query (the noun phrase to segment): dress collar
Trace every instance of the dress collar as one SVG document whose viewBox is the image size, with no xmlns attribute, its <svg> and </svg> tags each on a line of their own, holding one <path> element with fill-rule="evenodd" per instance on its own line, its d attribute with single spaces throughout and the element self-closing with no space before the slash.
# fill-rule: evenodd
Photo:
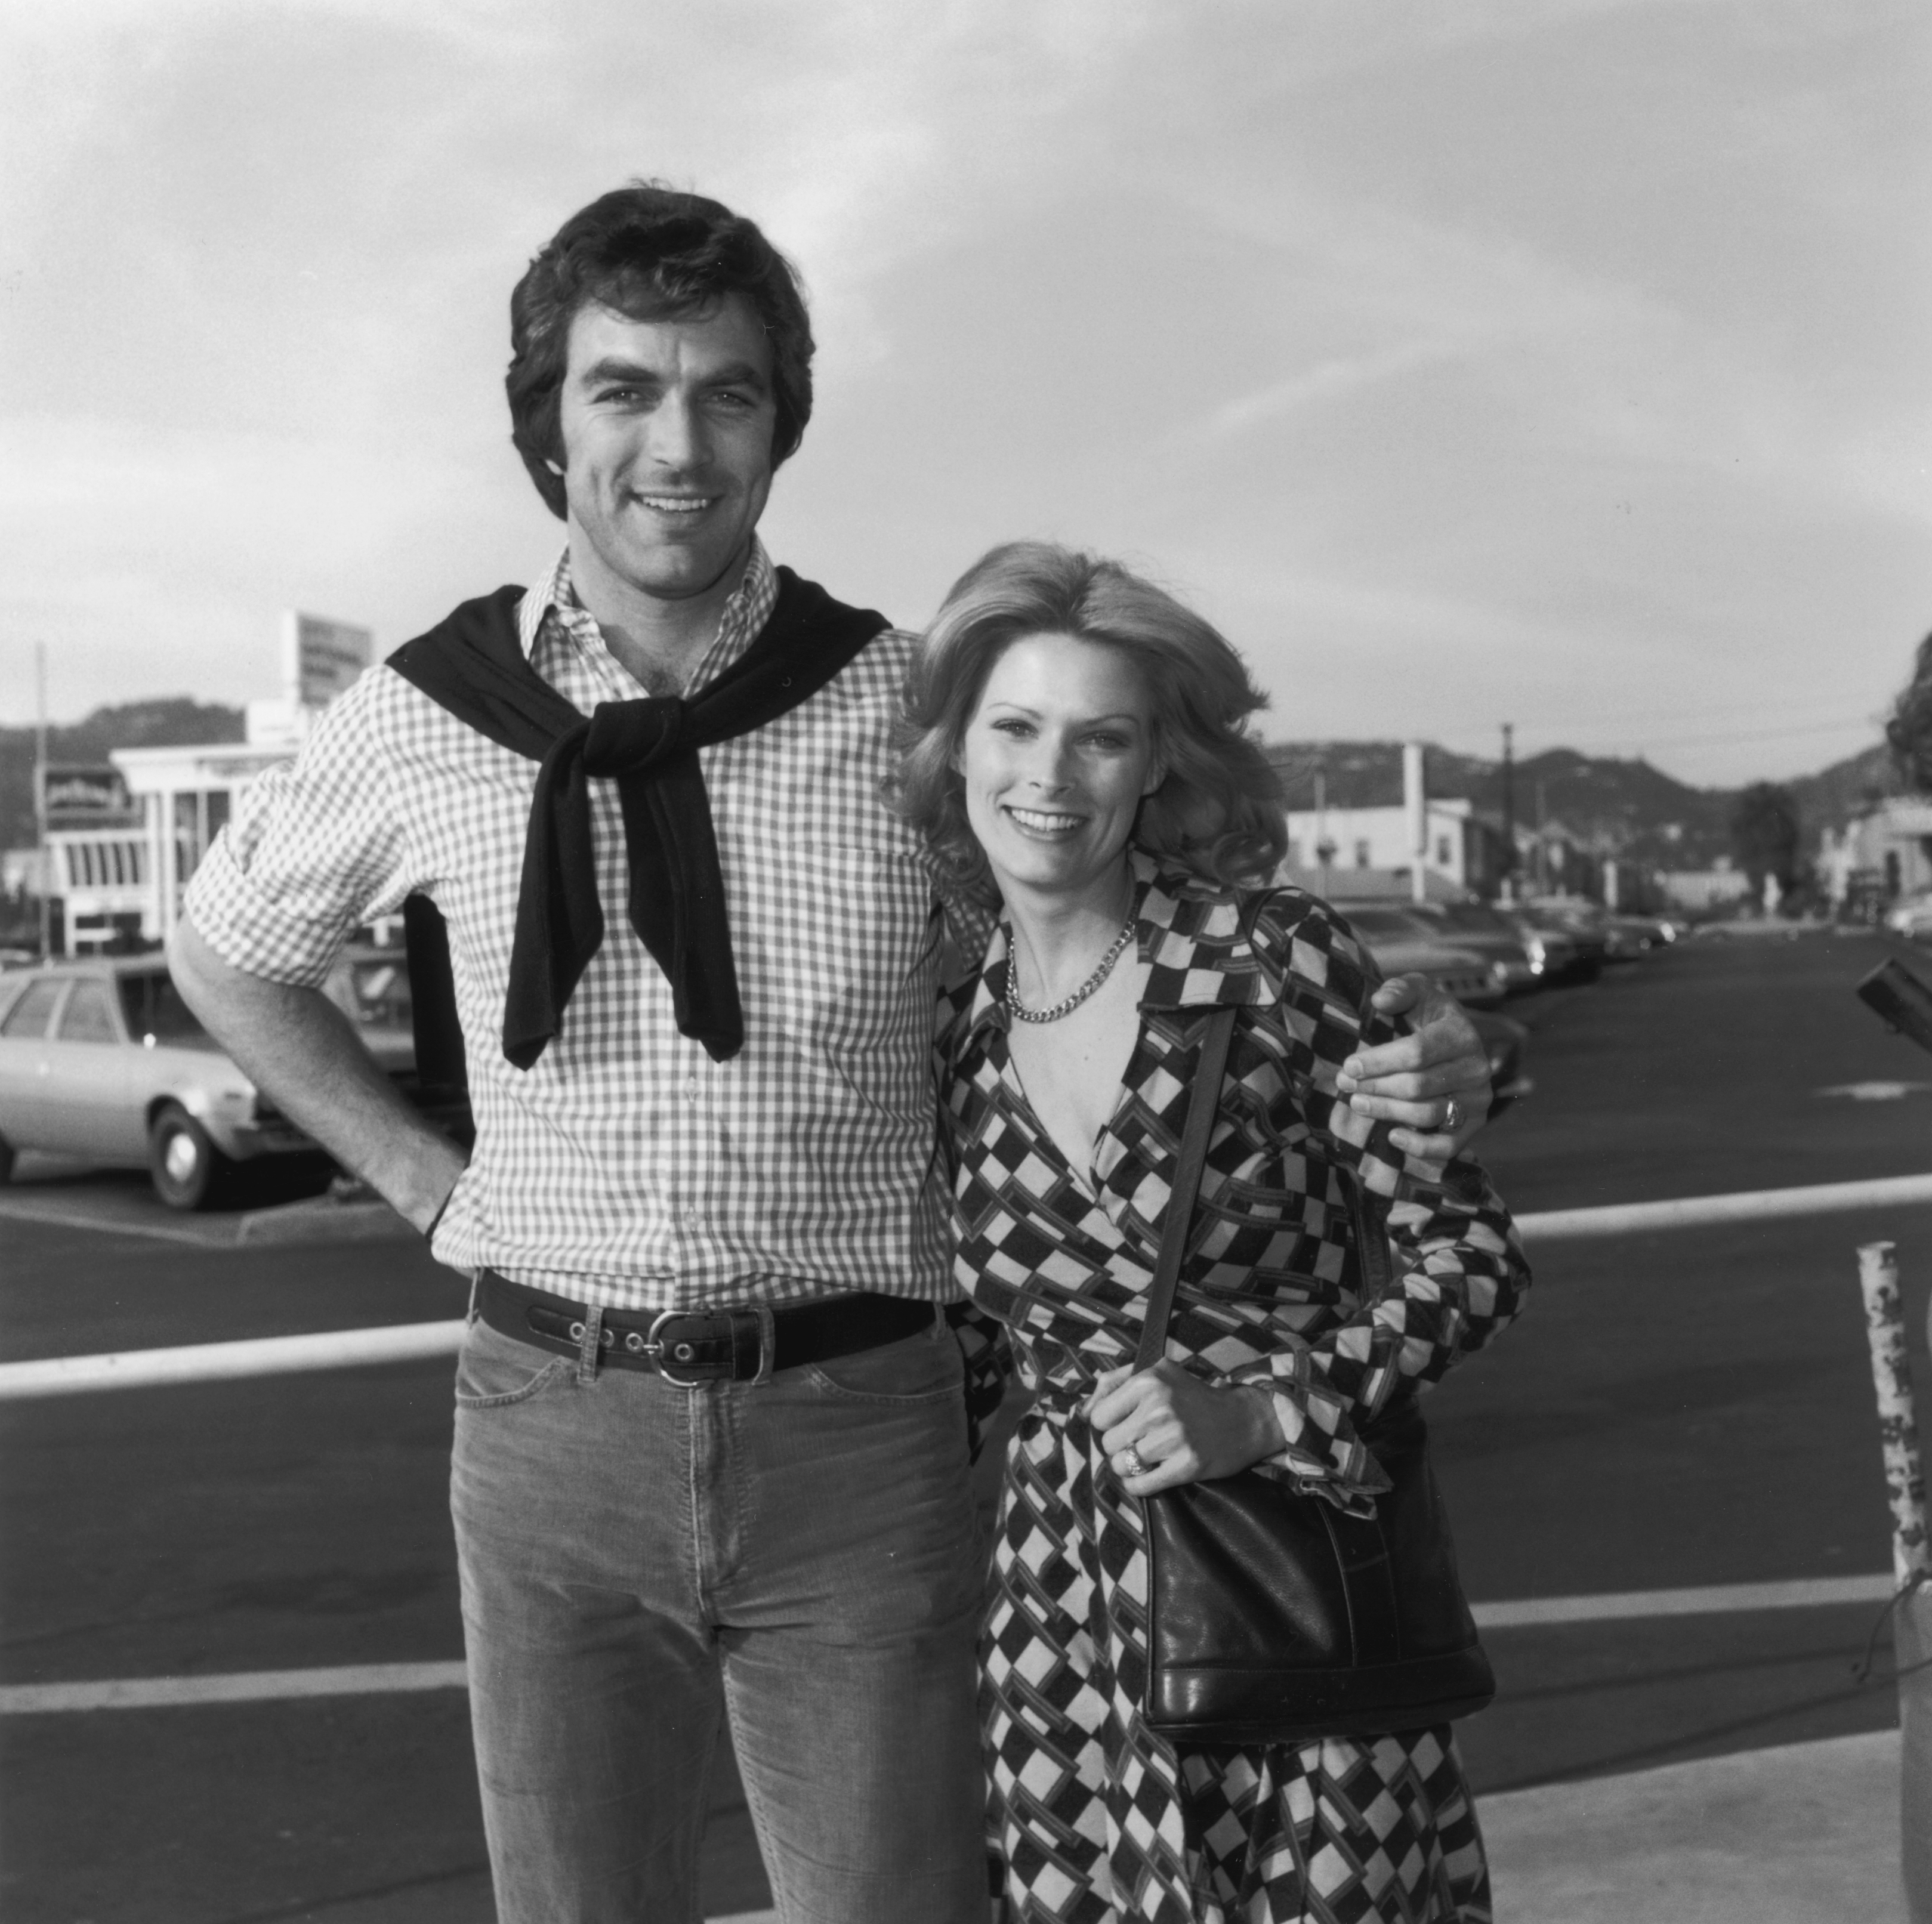
<svg viewBox="0 0 1932 1924">
<path fill-rule="evenodd" d="M 1144 1010 L 1256 1003 L 1268 994 L 1259 958 L 1243 925 L 1243 896 L 1233 889 L 1159 865 L 1154 857 L 1138 849 L 1129 850 L 1134 882 L 1138 955 L 1152 970 L 1139 1005 Z M 978 974 L 967 1021 L 969 1034 L 984 1028 L 1009 1029 L 1012 1020 L 1005 1000 L 1010 961 L 1008 929 L 1003 921 L 994 932 Z"/>
</svg>

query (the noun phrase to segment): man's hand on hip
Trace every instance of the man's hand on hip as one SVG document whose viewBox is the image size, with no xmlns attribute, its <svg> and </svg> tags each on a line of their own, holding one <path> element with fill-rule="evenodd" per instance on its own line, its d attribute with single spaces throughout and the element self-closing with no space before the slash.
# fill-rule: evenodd
<svg viewBox="0 0 1932 1924">
<path fill-rule="evenodd" d="M 1484 1124 L 1492 1097 L 1487 1053 L 1466 1012 L 1456 1002 L 1418 973 L 1394 977 L 1375 992 L 1374 1006 L 1385 1015 L 1408 1014 L 1414 1032 L 1376 1047 L 1358 1050 L 1344 1063 L 1337 1084 L 1358 1115 L 1401 1124 L 1392 1139 L 1406 1153 L 1444 1162 L 1473 1139 Z"/>
<path fill-rule="evenodd" d="M 184 919 L 168 949 L 170 969 L 185 1001 L 219 1044 L 280 1110 L 351 1171 L 366 1181 L 419 1230 L 428 1229 L 466 1165 L 463 1152 L 411 1107 L 362 1044 L 344 1014 L 319 990 L 274 982 L 230 966 Z"/>
</svg>

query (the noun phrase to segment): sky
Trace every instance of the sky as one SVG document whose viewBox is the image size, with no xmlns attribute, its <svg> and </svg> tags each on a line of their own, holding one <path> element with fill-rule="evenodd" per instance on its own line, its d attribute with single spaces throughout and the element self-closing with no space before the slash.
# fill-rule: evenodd
<svg viewBox="0 0 1932 1924">
<path fill-rule="evenodd" d="M 508 292 L 531 254 L 578 205 L 638 175 L 700 190 L 754 217 L 802 270 L 819 343 L 816 415 L 762 524 L 774 557 L 914 626 L 991 543 L 1040 535 L 1122 557 L 1180 593 L 1224 628 L 1271 696 L 1269 739 L 1421 737 L 1470 754 L 1572 746 L 1716 785 L 1807 772 L 1868 745 L 1932 621 L 1931 13 L 1915 0 L 11 0 L 0 20 L 0 724 L 32 718 L 39 643 L 55 721 L 112 702 L 181 693 L 230 703 L 278 692 L 277 633 L 286 607 L 368 625 L 386 650 L 470 595 L 542 571 L 562 541 L 510 447 L 502 389 Z"/>
</svg>

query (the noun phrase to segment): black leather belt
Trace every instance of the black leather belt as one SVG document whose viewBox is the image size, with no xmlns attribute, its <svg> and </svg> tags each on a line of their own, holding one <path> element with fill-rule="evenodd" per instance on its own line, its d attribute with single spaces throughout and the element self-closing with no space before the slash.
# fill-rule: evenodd
<svg viewBox="0 0 1932 1924">
<path fill-rule="evenodd" d="M 644 1313 L 604 1311 L 598 1336 L 601 1365 L 657 1371 L 666 1380 L 683 1387 L 716 1380 L 749 1380 L 782 1370 L 882 1346 L 929 1328 L 936 1311 L 932 1303 L 867 1293 L 778 1308 L 740 1305 L 709 1311 Z M 577 1356 L 583 1350 L 590 1317 L 588 1306 L 550 1293 L 524 1287 L 486 1269 L 477 1278 L 475 1310 L 492 1329 L 554 1353 Z"/>
</svg>

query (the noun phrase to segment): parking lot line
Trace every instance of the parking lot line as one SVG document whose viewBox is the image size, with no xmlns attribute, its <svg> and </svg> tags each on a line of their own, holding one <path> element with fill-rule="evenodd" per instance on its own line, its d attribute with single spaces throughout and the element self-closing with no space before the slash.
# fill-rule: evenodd
<svg viewBox="0 0 1932 1924">
<path fill-rule="evenodd" d="M 350 1695 L 381 1695 L 467 1687 L 465 1665 L 458 1661 L 328 1667 L 278 1671 L 0 1686 L 0 1715 L 154 1708 Z"/>
<path fill-rule="evenodd" d="M 0 1686 L 0 1716 L 145 1709 L 463 1689 L 467 1682 L 461 1661 L 343 1666 L 230 1674 Z M 1884 1603 L 1894 1591 L 1890 1574 L 1873 1575 L 1478 1603 L 1472 1608 L 1479 1628 L 1489 1630 L 1679 1616 Z"/>
<path fill-rule="evenodd" d="M 1486 1629 L 1858 1604 L 1882 1605 L 1892 1598 L 1895 1583 L 1889 1573 L 1781 1581 L 1477 1603 L 1472 1608 L 1479 1629 Z"/>
</svg>

